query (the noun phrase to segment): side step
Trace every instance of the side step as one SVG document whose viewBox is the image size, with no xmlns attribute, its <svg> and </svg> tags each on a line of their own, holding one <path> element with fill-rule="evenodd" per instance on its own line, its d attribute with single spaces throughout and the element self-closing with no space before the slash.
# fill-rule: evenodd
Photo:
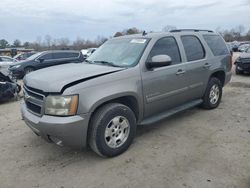
<svg viewBox="0 0 250 188">
<path fill-rule="evenodd" d="M 181 106 L 179 106 L 165 112 L 163 112 L 154 116 L 147 118 L 140 123 L 140 125 L 145 125 L 152 124 L 175 114 L 179 112 L 184 111 L 191 108 L 196 106 L 202 103 L 204 101 L 201 99 L 197 99 L 199 100 L 195 100 L 185 104 Z"/>
</svg>

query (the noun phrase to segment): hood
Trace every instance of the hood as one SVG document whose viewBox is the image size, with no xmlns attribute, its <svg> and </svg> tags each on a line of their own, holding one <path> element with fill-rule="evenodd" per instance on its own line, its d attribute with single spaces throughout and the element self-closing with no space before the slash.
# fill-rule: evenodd
<svg viewBox="0 0 250 188">
<path fill-rule="evenodd" d="M 26 62 L 31 62 L 33 60 L 22 60 L 20 61 L 14 62 L 11 64 L 11 68 L 12 67 L 16 65 L 21 65 Z"/>
<path fill-rule="evenodd" d="M 90 64 L 82 63 L 70 63 L 72 64 L 68 64 L 56 66 L 51 67 L 32 72 L 25 76 L 24 80 L 24 84 L 29 87 L 37 89 L 47 93 L 60 92 L 67 86 L 73 85 L 87 80 L 107 74 L 119 71 L 125 69 L 123 68 L 115 67 L 99 65 Z"/>
<path fill-rule="evenodd" d="M 240 58 L 245 59 L 246 58 L 250 58 L 250 53 L 249 53 L 243 52 L 245 53 L 240 54 Z"/>
</svg>

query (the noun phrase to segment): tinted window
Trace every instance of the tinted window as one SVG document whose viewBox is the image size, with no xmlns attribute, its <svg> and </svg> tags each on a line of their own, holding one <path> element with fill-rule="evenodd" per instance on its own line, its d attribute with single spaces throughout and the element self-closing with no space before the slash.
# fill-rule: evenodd
<svg viewBox="0 0 250 188">
<path fill-rule="evenodd" d="M 49 54 L 42 55 L 40 58 L 45 60 L 49 60 L 52 59 L 52 53 L 47 53 Z"/>
<path fill-rule="evenodd" d="M 160 55 L 166 55 L 170 56 L 172 60 L 172 64 L 176 64 L 181 62 L 181 59 L 178 46 L 175 39 L 172 37 L 166 37 L 157 41 L 153 47 L 151 51 L 149 56 L 148 61 L 151 61 L 153 56 Z"/>
<path fill-rule="evenodd" d="M 202 59 L 206 56 L 205 55 L 204 49 L 200 41 L 197 37 L 193 36 L 182 36 L 181 39 L 183 44 L 187 59 L 187 61 L 193 61 L 197 60 Z"/>
<path fill-rule="evenodd" d="M 217 35 L 203 35 L 203 36 L 209 47 L 214 55 L 215 56 L 217 56 L 229 54 L 229 52 L 225 43 L 221 37 Z"/>
<path fill-rule="evenodd" d="M 245 51 L 248 53 L 250 53 L 250 47 Z"/>
<path fill-rule="evenodd" d="M 75 52 L 57 52 L 59 53 L 54 53 L 53 57 L 54 55 L 54 59 L 69 58 L 77 58 L 79 55 L 79 53 Z"/>
</svg>

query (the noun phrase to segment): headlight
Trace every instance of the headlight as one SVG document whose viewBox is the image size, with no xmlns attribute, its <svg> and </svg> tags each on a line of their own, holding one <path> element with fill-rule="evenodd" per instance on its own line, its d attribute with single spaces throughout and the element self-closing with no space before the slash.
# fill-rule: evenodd
<svg viewBox="0 0 250 188">
<path fill-rule="evenodd" d="M 237 62 L 241 62 L 241 57 L 239 57 L 234 61 Z"/>
<path fill-rule="evenodd" d="M 68 96 L 55 96 L 51 95 L 46 98 L 45 109 L 45 114 L 49 115 L 62 116 L 71 116 L 76 114 L 78 105 L 78 95 Z"/>
<path fill-rule="evenodd" d="M 13 69 L 12 68 L 16 69 L 20 67 L 22 65 L 15 65 L 9 68 Z"/>
</svg>

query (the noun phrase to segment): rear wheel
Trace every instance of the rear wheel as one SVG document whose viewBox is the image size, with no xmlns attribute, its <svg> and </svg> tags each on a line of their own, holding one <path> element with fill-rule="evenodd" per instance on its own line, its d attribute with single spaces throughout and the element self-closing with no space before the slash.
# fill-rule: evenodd
<svg viewBox="0 0 250 188">
<path fill-rule="evenodd" d="M 113 157 L 118 155 L 126 151 L 131 144 L 135 136 L 136 130 L 136 119 L 134 114 L 132 110 L 128 107 L 122 104 L 116 103 L 112 103 L 105 105 L 96 111 L 91 120 L 90 126 L 89 139 L 89 144 L 92 150 L 101 156 L 109 157 Z"/>
<path fill-rule="evenodd" d="M 209 80 L 205 94 L 203 98 L 203 100 L 202 107 L 206 109 L 212 109 L 216 108 L 220 104 L 222 95 L 222 85 L 221 81 L 217 78 L 215 77 L 213 77 Z"/>
</svg>

